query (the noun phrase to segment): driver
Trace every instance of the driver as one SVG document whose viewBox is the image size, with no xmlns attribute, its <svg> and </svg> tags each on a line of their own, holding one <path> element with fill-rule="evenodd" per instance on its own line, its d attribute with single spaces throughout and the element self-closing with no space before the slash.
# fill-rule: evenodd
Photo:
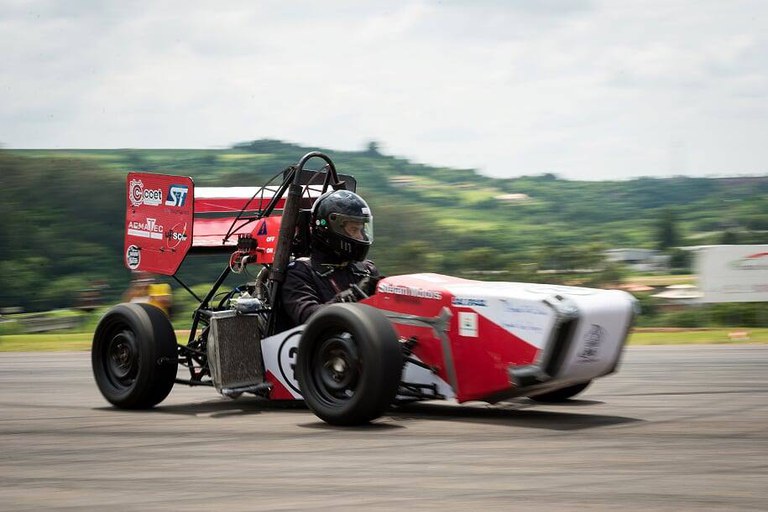
<svg viewBox="0 0 768 512">
<path fill-rule="evenodd" d="M 365 258 L 373 242 L 372 215 L 367 203 L 358 195 L 348 190 L 337 190 L 322 195 L 313 205 L 311 215 L 311 249 L 309 258 L 299 258 L 288 264 L 285 282 L 281 288 L 280 296 L 284 312 L 293 326 L 306 323 L 310 316 L 324 305 L 329 303 L 355 301 L 373 292 L 379 273 L 374 263 Z"/>
</svg>

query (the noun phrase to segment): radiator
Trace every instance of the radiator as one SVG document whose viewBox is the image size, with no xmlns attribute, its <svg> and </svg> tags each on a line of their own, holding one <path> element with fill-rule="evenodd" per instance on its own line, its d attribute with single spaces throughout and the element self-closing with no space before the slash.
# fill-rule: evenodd
<svg viewBox="0 0 768 512">
<path fill-rule="evenodd" d="M 264 372 L 261 348 L 261 335 L 264 325 L 264 316 L 253 314 L 239 314 L 234 311 L 220 311 L 212 314 L 207 344 L 208 362 L 213 382 L 217 391 L 228 390 L 258 385 L 264 382 Z"/>
</svg>

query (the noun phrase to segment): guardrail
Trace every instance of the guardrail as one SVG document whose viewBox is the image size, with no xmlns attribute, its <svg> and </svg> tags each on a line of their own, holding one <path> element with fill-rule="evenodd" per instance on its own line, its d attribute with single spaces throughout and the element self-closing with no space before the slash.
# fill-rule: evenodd
<svg viewBox="0 0 768 512">
<path fill-rule="evenodd" d="M 80 326 L 81 322 L 81 318 L 72 316 L 70 317 L 54 317 L 53 316 L 30 316 L 23 318 L 17 320 L 22 326 L 25 333 L 37 333 L 70 329 Z"/>
</svg>

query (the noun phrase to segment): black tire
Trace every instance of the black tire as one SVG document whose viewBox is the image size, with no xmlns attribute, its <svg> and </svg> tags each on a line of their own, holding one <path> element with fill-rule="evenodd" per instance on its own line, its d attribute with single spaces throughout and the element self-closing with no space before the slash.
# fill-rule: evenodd
<svg viewBox="0 0 768 512">
<path fill-rule="evenodd" d="M 554 403 L 563 402 L 571 398 L 584 391 L 591 383 L 591 381 L 584 382 L 563 388 L 530 397 L 534 401 L 546 403 Z"/>
<path fill-rule="evenodd" d="M 330 424 L 346 426 L 365 424 L 381 416 L 396 397 L 403 367 L 403 358 L 397 334 L 391 322 L 377 309 L 363 304 L 334 304 L 323 308 L 311 318 L 302 334 L 297 355 L 296 373 L 301 392 L 308 407 L 320 418 Z"/>
<path fill-rule="evenodd" d="M 166 398 L 172 389 L 177 374 L 177 347 L 175 333 L 169 320 L 160 308 L 144 303 L 124 303 L 111 308 L 100 321 L 94 333 L 91 356 L 93 373 L 99 389 L 107 401 L 120 408 L 129 409 L 144 409 L 153 407 Z M 159 362 L 166 357 L 169 361 Z"/>
</svg>

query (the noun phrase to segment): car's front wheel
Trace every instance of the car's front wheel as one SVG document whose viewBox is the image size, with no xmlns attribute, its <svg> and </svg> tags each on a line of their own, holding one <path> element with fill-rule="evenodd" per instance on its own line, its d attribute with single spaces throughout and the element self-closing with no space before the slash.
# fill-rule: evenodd
<svg viewBox="0 0 768 512">
<path fill-rule="evenodd" d="M 403 363 L 403 357 L 396 332 L 390 321 L 377 309 L 363 304 L 334 304 L 324 308 L 311 318 L 303 332 L 298 349 L 296 372 L 301 392 L 307 405 L 318 417 L 331 424 L 338 425 L 357 425 L 366 423 L 380 416 L 394 400 L 399 386 Z"/>
</svg>

